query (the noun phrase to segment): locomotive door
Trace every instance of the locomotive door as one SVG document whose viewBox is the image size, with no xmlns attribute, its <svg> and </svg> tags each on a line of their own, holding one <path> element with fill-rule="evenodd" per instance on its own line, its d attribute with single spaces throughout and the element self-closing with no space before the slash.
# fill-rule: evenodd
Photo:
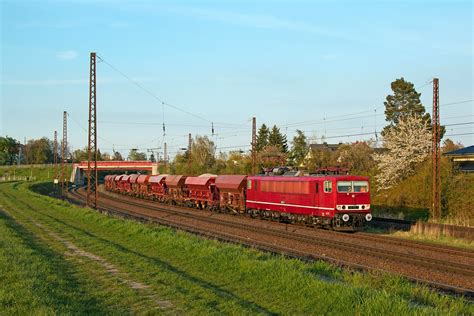
<svg viewBox="0 0 474 316">
<path fill-rule="evenodd" d="M 320 204 L 320 193 L 322 189 L 320 181 L 314 181 L 314 185 L 312 189 L 313 202 L 313 206 L 318 207 Z M 319 215 L 320 210 L 318 209 L 314 209 L 312 212 L 313 215 Z"/>
</svg>

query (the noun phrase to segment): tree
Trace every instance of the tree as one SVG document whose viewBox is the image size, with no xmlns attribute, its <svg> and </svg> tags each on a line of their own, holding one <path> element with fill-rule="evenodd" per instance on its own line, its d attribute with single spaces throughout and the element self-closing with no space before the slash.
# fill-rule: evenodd
<svg viewBox="0 0 474 316">
<path fill-rule="evenodd" d="M 88 161 L 89 159 L 88 151 L 88 147 L 87 146 L 82 149 L 78 149 L 73 152 L 72 155 L 72 160 L 75 162 Z M 106 153 L 102 154 L 99 148 L 97 151 L 97 161 L 109 160 L 113 160 L 110 158 L 112 157 L 110 154 Z M 93 158 L 92 156 L 91 160 L 92 162 Z"/>
<path fill-rule="evenodd" d="M 24 151 L 25 159 L 29 164 L 42 164 L 49 163 L 53 161 L 53 150 L 51 141 L 48 138 L 44 137 L 39 139 L 33 139 L 28 141 L 23 150 Z"/>
<path fill-rule="evenodd" d="M 226 168 L 221 172 L 224 174 L 249 174 L 251 171 L 251 158 L 249 154 L 245 154 L 241 151 L 231 151 L 228 156 L 226 160 Z"/>
<path fill-rule="evenodd" d="M 75 150 L 72 154 L 72 158 L 74 162 L 88 161 L 88 147 L 84 147 L 84 149 L 79 149 Z M 59 162 L 61 158 L 60 157 L 61 153 L 59 151 L 58 156 L 58 160 Z"/>
<path fill-rule="evenodd" d="M 138 149 L 131 149 L 128 156 L 128 160 L 133 161 L 145 161 L 146 159 L 146 154 L 142 152 L 138 152 Z"/>
<path fill-rule="evenodd" d="M 259 165 L 266 168 L 271 167 L 276 167 L 285 165 L 287 160 L 287 154 L 281 151 L 280 147 L 268 145 L 259 153 L 257 157 Z"/>
<path fill-rule="evenodd" d="M 314 171 L 320 168 L 328 167 L 332 165 L 331 163 L 332 157 L 331 152 L 329 151 L 324 150 L 310 149 L 309 154 L 305 158 L 304 162 L 308 170 Z"/>
<path fill-rule="evenodd" d="M 113 160 L 116 161 L 123 161 L 123 158 L 120 152 L 114 151 Z"/>
<path fill-rule="evenodd" d="M 100 154 L 100 160 L 105 161 L 109 161 L 113 160 L 113 156 L 109 153 L 107 152 L 105 152 Z"/>
<path fill-rule="evenodd" d="M 414 116 L 408 116 L 400 118 L 398 124 L 387 131 L 383 137 L 383 142 L 384 146 L 387 150 L 382 153 L 373 155 L 380 173 L 375 177 L 381 189 L 385 189 L 389 188 L 410 175 L 413 174 L 417 165 L 425 160 L 431 149 L 431 134 L 428 127 L 428 122 L 422 118 L 416 115 Z"/>
<path fill-rule="evenodd" d="M 293 138 L 292 143 L 292 148 L 290 154 L 290 160 L 292 165 L 300 166 L 303 162 L 307 154 L 308 150 L 307 138 L 301 130 L 296 130 L 296 134 Z"/>
<path fill-rule="evenodd" d="M 389 124 L 383 129 L 382 134 L 383 135 L 390 129 L 399 124 L 402 119 L 413 116 L 418 116 L 430 126 L 431 126 L 431 119 L 429 113 L 425 113 L 425 109 L 420 100 L 421 93 L 417 93 L 413 83 L 406 81 L 403 77 L 395 80 L 391 84 L 391 88 L 393 92 L 393 95 L 388 95 L 384 103 L 386 120 Z M 441 131 L 440 139 L 442 138 L 445 132 L 444 126 L 441 126 Z"/>
<path fill-rule="evenodd" d="M 362 141 L 363 142 L 357 142 L 350 144 L 344 144 L 340 146 L 334 154 L 334 165 L 338 165 L 349 169 L 352 174 L 368 174 L 371 172 L 375 165 L 373 158 L 374 150 L 371 143 Z"/>
<path fill-rule="evenodd" d="M 266 125 L 264 124 L 262 124 L 258 132 L 258 134 L 256 140 L 256 151 L 259 152 L 268 145 L 268 140 L 270 131 Z"/>
<path fill-rule="evenodd" d="M 0 165 L 10 165 L 14 164 L 20 149 L 20 143 L 15 139 L 11 137 L 7 136 L 3 137 L 0 137 Z"/>
<path fill-rule="evenodd" d="M 278 148 L 282 153 L 286 153 L 288 152 L 288 148 L 286 135 L 284 135 L 281 133 L 279 128 L 278 128 L 275 124 L 269 134 L 268 141 L 268 146 L 272 146 Z"/>
<path fill-rule="evenodd" d="M 442 153 L 444 153 L 456 150 L 463 148 L 463 145 L 460 143 L 454 143 L 451 139 L 447 138 L 443 143 L 443 145 L 441 149 Z"/>
<path fill-rule="evenodd" d="M 198 171 L 198 173 L 205 173 L 209 171 L 212 167 L 215 161 L 215 146 L 212 140 L 211 140 L 206 136 L 201 136 L 197 135 L 194 139 L 191 148 L 191 157 L 193 166 L 193 170 Z"/>
</svg>

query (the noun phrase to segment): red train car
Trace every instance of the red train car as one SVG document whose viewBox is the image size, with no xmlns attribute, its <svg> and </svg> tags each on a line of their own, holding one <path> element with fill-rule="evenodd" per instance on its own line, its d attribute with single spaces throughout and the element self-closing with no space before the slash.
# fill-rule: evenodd
<svg viewBox="0 0 474 316">
<path fill-rule="evenodd" d="M 148 184 L 149 178 L 152 176 L 148 175 L 139 175 L 136 182 L 137 182 L 138 188 L 138 195 L 141 197 L 148 197 Z"/>
<path fill-rule="evenodd" d="M 129 194 L 131 191 L 131 185 L 129 181 L 130 177 L 130 175 L 122 175 L 119 181 L 119 187 L 120 193 L 125 194 Z"/>
<path fill-rule="evenodd" d="M 108 175 L 107 174 L 104 178 L 104 185 L 106 190 L 111 191 L 113 186 L 113 180 L 114 176 Z"/>
<path fill-rule="evenodd" d="M 247 176 L 243 175 L 221 175 L 216 178 L 215 185 L 219 192 L 219 207 L 224 210 L 229 210 L 236 213 L 244 213 L 246 207 L 245 203 L 246 195 L 246 184 Z"/>
<path fill-rule="evenodd" d="M 218 203 L 219 197 L 215 183 L 217 176 L 202 175 L 197 177 L 187 177 L 185 181 L 185 185 L 187 190 L 186 200 L 200 209 L 205 208 L 211 208 L 215 207 Z"/>
<path fill-rule="evenodd" d="M 335 175 L 320 177 L 293 177 L 255 176 L 247 178 L 247 198 L 246 202 L 247 212 L 255 215 L 274 218 L 283 218 L 290 221 L 304 222 L 314 225 L 328 226 L 341 230 L 362 227 L 366 221 L 371 220 L 370 207 L 369 178 L 365 177 L 345 175 L 341 176 Z"/>
<path fill-rule="evenodd" d="M 184 200 L 185 195 L 187 194 L 187 190 L 185 187 L 186 176 L 180 175 L 170 175 L 166 177 L 165 183 L 167 191 L 166 197 L 166 201 L 175 204 L 182 204 Z"/>
<path fill-rule="evenodd" d="M 140 175 L 138 174 L 131 174 L 129 177 L 130 189 L 129 193 L 130 195 L 139 196 L 139 184 L 137 183 L 137 179 L 138 179 Z"/>
<path fill-rule="evenodd" d="M 148 194 L 152 199 L 160 201 L 165 201 L 166 187 L 165 183 L 166 175 L 154 175 L 149 177 L 148 184 Z"/>
</svg>

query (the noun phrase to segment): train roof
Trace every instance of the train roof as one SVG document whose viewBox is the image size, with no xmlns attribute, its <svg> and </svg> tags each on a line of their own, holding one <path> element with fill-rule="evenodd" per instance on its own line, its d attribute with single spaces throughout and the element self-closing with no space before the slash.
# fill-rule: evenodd
<svg viewBox="0 0 474 316">
<path fill-rule="evenodd" d="M 137 178 L 136 182 L 140 184 L 146 184 L 151 176 L 149 175 L 141 175 Z"/>
<path fill-rule="evenodd" d="M 140 175 L 138 174 L 132 174 L 131 176 L 130 174 L 129 181 L 131 183 L 136 183 L 138 178 L 139 178 Z"/>
<path fill-rule="evenodd" d="M 122 179 L 121 178 L 125 175 L 115 175 L 114 177 L 114 181 L 118 181 Z"/>
<path fill-rule="evenodd" d="M 342 180 L 369 180 L 369 177 L 365 176 L 351 175 L 316 175 L 312 176 L 301 176 L 297 177 L 289 176 L 249 176 L 248 179 L 251 180 L 264 180 L 285 181 L 306 181 L 329 180 L 335 180 L 333 181 Z"/>
<path fill-rule="evenodd" d="M 166 177 L 166 185 L 169 187 L 174 187 L 183 186 L 186 178 L 186 176 L 182 175 L 170 175 Z"/>
<path fill-rule="evenodd" d="M 153 175 L 148 179 L 148 183 L 159 183 L 165 179 L 166 179 L 166 175 Z"/>
<path fill-rule="evenodd" d="M 245 175 L 222 175 L 218 176 L 215 183 L 217 188 L 227 190 L 240 190 L 241 186 L 245 185 L 245 180 L 246 182 L 247 176 Z"/>
<path fill-rule="evenodd" d="M 200 175 L 202 176 L 194 177 L 187 177 L 185 183 L 187 185 L 205 186 L 211 181 L 216 179 L 216 177 L 214 176 L 208 176 Z"/>
</svg>

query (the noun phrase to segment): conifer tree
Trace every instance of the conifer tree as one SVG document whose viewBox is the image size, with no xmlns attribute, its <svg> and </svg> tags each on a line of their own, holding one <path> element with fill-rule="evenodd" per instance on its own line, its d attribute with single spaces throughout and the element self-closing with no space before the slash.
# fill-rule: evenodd
<svg viewBox="0 0 474 316">
<path fill-rule="evenodd" d="M 263 150 L 268 144 L 268 140 L 270 131 L 266 125 L 264 124 L 262 124 L 258 132 L 257 138 L 256 141 L 256 148 L 257 152 L 259 152 Z"/>
<path fill-rule="evenodd" d="M 281 133 L 279 128 L 278 128 L 275 124 L 270 132 L 268 139 L 268 145 L 270 146 L 274 146 L 280 149 L 281 152 L 286 153 L 288 152 L 288 147 L 286 135 L 284 135 Z"/>
</svg>

